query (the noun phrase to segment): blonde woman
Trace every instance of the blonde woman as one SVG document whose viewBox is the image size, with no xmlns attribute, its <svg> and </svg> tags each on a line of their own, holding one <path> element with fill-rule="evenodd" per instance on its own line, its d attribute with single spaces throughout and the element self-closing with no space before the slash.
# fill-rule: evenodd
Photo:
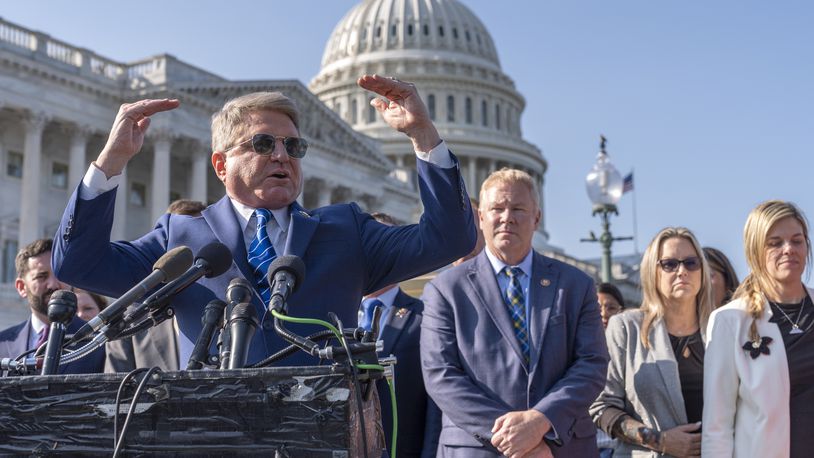
<svg viewBox="0 0 814 458">
<path fill-rule="evenodd" d="M 744 230 L 744 242 L 747 261 L 751 271 L 735 293 L 733 301 L 713 313 L 707 331 L 704 392 L 706 398 L 702 447 L 704 456 L 717 457 L 811 457 L 814 434 L 814 305 L 811 301 L 811 291 L 803 285 L 802 275 L 811 259 L 811 247 L 806 218 L 792 202 L 768 201 L 759 205 L 749 214 Z"/>
<path fill-rule="evenodd" d="M 700 423 L 703 405 L 703 367 L 704 349 L 702 336 L 712 305 L 709 269 L 699 244 L 691 232 L 685 228 L 672 227 L 661 230 L 649 244 L 642 259 L 640 271 L 644 302 L 639 309 L 624 312 L 610 318 L 606 333 L 609 353 L 611 358 L 605 388 L 589 410 L 598 427 L 619 440 L 613 457 L 653 457 L 657 456 L 698 457 L 701 451 Z"/>
</svg>

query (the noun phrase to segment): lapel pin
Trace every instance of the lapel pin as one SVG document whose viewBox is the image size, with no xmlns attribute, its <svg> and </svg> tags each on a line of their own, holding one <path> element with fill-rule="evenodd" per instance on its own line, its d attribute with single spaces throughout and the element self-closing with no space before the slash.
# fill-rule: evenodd
<svg viewBox="0 0 814 458">
<path fill-rule="evenodd" d="M 550 285 L 551 283 L 552 282 L 548 279 L 544 278 L 540 281 L 541 286 L 546 287 Z"/>
<path fill-rule="evenodd" d="M 308 213 L 302 210 L 301 209 L 299 213 L 303 216 L 307 218 L 311 217 L 310 216 Z"/>
<path fill-rule="evenodd" d="M 399 318 L 404 318 L 404 316 L 406 316 L 408 312 L 408 309 L 404 308 L 401 308 L 397 311 L 396 316 Z"/>
</svg>

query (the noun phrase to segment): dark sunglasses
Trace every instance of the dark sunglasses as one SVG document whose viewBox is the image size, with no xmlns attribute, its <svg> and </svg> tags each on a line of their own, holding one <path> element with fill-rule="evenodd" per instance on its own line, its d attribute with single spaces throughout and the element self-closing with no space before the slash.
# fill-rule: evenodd
<svg viewBox="0 0 814 458">
<path fill-rule="evenodd" d="M 259 133 L 246 140 L 224 150 L 226 152 L 250 142 L 255 153 L 259 155 L 269 155 L 274 152 L 277 140 L 279 139 L 283 142 L 287 155 L 293 158 L 300 159 L 304 157 L 307 151 L 308 145 L 307 141 L 303 138 L 297 137 L 292 137 L 276 136 L 269 134 Z"/>
<path fill-rule="evenodd" d="M 671 273 L 677 271 L 682 263 L 687 271 L 698 271 L 701 267 L 701 260 L 697 257 L 689 257 L 682 260 L 670 258 L 659 260 L 658 262 L 664 272 Z"/>
</svg>

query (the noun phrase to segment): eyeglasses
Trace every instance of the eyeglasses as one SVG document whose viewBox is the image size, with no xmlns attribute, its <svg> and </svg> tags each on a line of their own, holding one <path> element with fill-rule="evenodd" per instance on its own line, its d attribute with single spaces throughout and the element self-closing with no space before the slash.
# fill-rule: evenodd
<svg viewBox="0 0 814 458">
<path fill-rule="evenodd" d="M 226 152 L 250 142 L 255 153 L 259 155 L 270 155 L 274 152 L 277 140 L 281 140 L 284 145 L 287 155 L 293 158 L 302 159 L 307 152 L 308 144 L 304 138 L 296 137 L 277 136 L 269 134 L 260 133 L 254 135 L 250 138 L 224 150 Z"/>
<path fill-rule="evenodd" d="M 701 267 L 701 262 L 699 258 L 693 256 L 681 260 L 673 258 L 669 258 L 660 260 L 658 262 L 664 272 L 671 273 L 677 271 L 682 263 L 687 271 L 698 271 Z"/>
</svg>

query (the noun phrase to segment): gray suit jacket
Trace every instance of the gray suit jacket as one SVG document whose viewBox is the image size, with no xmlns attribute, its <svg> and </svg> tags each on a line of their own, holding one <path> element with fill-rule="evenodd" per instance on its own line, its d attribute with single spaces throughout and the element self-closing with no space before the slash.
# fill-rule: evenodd
<svg viewBox="0 0 814 458">
<path fill-rule="evenodd" d="M 421 334 L 421 357 L 426 389 L 443 413 L 439 450 L 439 456 L 493 457 L 498 455 L 490 443 L 492 426 L 497 418 L 510 411 L 535 409 L 547 415 L 560 439 L 551 443 L 554 456 L 582 457 L 596 456 L 595 429 L 588 415 L 588 407 L 601 390 L 607 367 L 607 352 L 593 282 L 589 277 L 572 266 L 534 253 L 529 292 L 530 365 L 525 364 L 509 314 L 487 255 L 483 252 L 473 259 L 442 273 L 425 287 L 423 298 L 425 305 Z"/>
<path fill-rule="evenodd" d="M 137 368 L 145 368 L 158 367 L 165 371 L 176 371 L 180 369 L 177 338 L 174 328 L 174 319 L 164 321 L 156 327 L 145 330 L 129 338 L 114 341 L 106 343 L 106 351 L 105 372 L 129 372 Z"/>
<path fill-rule="evenodd" d="M 606 333 L 610 360 L 605 388 L 590 408 L 591 415 L 596 421 L 609 406 L 623 410 L 649 427 L 663 431 L 687 423 L 686 411 L 681 390 L 678 368 L 665 324 L 662 319 L 656 319 L 649 333 L 651 346 L 649 350 L 641 344 L 640 335 L 643 313 L 639 310 L 631 310 L 611 317 Z M 614 457 L 653 457 L 664 456 L 647 449 L 618 441 Z"/>
</svg>

